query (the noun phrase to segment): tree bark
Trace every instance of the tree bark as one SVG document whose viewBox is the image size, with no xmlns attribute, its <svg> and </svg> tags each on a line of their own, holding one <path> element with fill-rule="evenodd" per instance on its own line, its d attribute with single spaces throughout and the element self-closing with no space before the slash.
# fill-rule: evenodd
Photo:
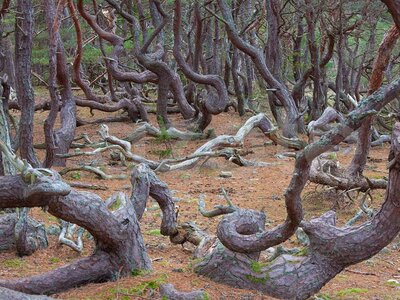
<svg viewBox="0 0 400 300">
<path fill-rule="evenodd" d="M 396 44 L 400 36 L 400 31 L 396 26 L 392 26 L 388 32 L 386 33 L 380 46 L 374 62 L 373 68 L 369 82 L 368 93 L 369 95 L 376 91 L 383 83 L 384 73 L 388 65 L 392 51 Z M 358 140 L 355 154 L 348 168 L 348 172 L 350 176 L 359 176 L 362 174 L 367 162 L 367 158 L 371 144 L 371 127 L 374 117 L 369 117 L 367 122 L 358 130 Z"/>
<path fill-rule="evenodd" d="M 246 42 L 240 37 L 232 17 L 231 12 L 225 0 L 217 0 L 222 14 L 226 22 L 225 25 L 229 39 L 239 49 L 251 57 L 257 69 L 270 88 L 276 89 L 276 95 L 285 108 L 287 116 L 286 124 L 283 130 L 284 135 L 288 137 L 296 136 L 296 133 L 304 131 L 304 122 L 297 108 L 293 99 L 285 85 L 274 77 L 266 63 L 264 54 L 257 48 Z"/>
<path fill-rule="evenodd" d="M 15 21 L 15 44 L 18 45 L 15 49 L 15 60 L 16 72 L 18 75 L 16 78 L 16 91 L 19 103 L 21 107 L 20 129 L 20 134 L 19 138 L 20 142 L 20 153 L 22 158 L 26 159 L 33 166 L 39 166 L 39 162 L 35 154 L 33 147 L 33 129 L 34 107 L 35 103 L 31 79 L 31 67 L 33 39 L 33 16 L 34 10 L 32 0 L 17 0 L 16 7 L 17 15 Z"/>
</svg>

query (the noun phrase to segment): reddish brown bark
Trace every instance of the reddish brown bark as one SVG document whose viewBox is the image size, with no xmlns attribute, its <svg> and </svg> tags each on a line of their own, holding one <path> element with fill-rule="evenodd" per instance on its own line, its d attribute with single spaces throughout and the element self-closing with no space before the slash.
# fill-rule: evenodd
<svg viewBox="0 0 400 300">
<path fill-rule="evenodd" d="M 18 45 L 15 49 L 15 66 L 17 75 L 16 78 L 16 91 L 19 103 L 21 107 L 20 132 L 19 138 L 20 152 L 21 157 L 25 159 L 34 166 L 39 166 L 39 162 L 35 154 L 33 147 L 33 124 L 34 106 L 35 102 L 31 80 L 31 71 L 33 32 L 33 18 L 34 8 L 31 0 L 24 1 L 22 0 L 17 0 L 16 7 L 17 15 L 15 19 L 15 44 Z"/>
<path fill-rule="evenodd" d="M 374 62 L 373 68 L 369 82 L 368 93 L 369 95 L 373 93 L 382 85 L 386 68 L 387 68 L 391 55 L 392 51 L 396 44 L 400 36 L 400 31 L 394 24 L 385 35 L 383 40 L 378 50 L 378 52 Z M 356 152 L 348 168 L 348 173 L 352 176 L 360 176 L 363 172 L 367 161 L 367 157 L 371 144 L 371 128 L 373 117 L 369 117 L 368 122 L 364 123 L 358 132 L 358 138 Z"/>
<path fill-rule="evenodd" d="M 173 52 L 176 60 L 183 73 L 192 81 L 198 83 L 212 86 L 216 90 L 209 90 L 207 98 L 201 107 L 205 108 L 201 112 L 206 115 L 202 118 L 208 121 L 204 122 L 203 119 L 199 121 L 201 131 L 207 127 L 212 120 L 206 116 L 212 114 L 216 115 L 224 111 L 229 101 L 227 89 L 223 80 L 219 75 L 207 75 L 201 74 L 191 68 L 184 58 L 181 53 L 181 31 L 180 29 L 182 24 L 181 9 L 181 1 L 175 1 L 174 30 L 174 43 Z M 196 18 L 200 19 L 198 10 Z M 201 50 L 201 44 L 197 45 Z M 196 37 L 201 39 L 201 34 L 200 37 Z"/>
</svg>

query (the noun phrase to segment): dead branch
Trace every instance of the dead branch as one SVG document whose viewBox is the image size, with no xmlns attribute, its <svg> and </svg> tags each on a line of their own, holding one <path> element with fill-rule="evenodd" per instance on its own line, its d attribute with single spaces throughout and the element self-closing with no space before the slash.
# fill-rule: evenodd
<svg viewBox="0 0 400 300">
<path fill-rule="evenodd" d="M 128 177 L 127 176 L 123 174 L 113 175 L 109 175 L 102 171 L 100 168 L 91 166 L 78 166 L 74 167 L 69 167 L 62 169 L 59 173 L 60 175 L 64 175 L 70 172 L 79 171 L 84 171 L 88 172 L 93 173 L 103 180 L 120 179 L 125 179 Z"/>
<path fill-rule="evenodd" d="M 71 223 L 60 220 L 62 229 L 60 234 L 58 240 L 60 244 L 63 244 L 71 248 L 79 253 L 81 253 L 83 249 L 83 243 L 82 238 L 84 231 L 84 230 L 81 226 L 77 231 L 76 229 L 76 225 Z M 72 238 L 75 232 L 76 231 L 76 242 L 72 241 Z"/>
<path fill-rule="evenodd" d="M 214 209 L 207 211 L 205 207 L 205 194 L 204 196 L 203 194 L 199 196 L 199 199 L 198 204 L 200 213 L 205 217 L 209 217 L 210 218 L 215 217 L 221 215 L 232 213 L 238 209 L 238 208 L 234 206 L 230 200 L 225 196 L 226 202 L 227 200 L 228 205 L 218 205 L 214 206 Z"/>
</svg>

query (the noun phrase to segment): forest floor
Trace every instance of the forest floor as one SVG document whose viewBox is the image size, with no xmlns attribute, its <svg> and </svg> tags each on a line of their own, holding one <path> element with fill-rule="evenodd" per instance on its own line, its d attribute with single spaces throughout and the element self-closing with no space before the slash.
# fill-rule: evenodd
<svg viewBox="0 0 400 300">
<path fill-rule="evenodd" d="M 167 183 L 177 201 L 180 222 L 193 221 L 200 227 L 213 234 L 221 217 L 210 219 L 202 217 L 198 211 L 197 202 L 200 194 L 206 194 L 206 206 L 210 208 L 225 201 L 221 194 L 221 188 L 225 189 L 234 203 L 242 208 L 263 209 L 267 215 L 269 226 L 274 226 L 283 222 L 286 217 L 284 199 L 283 195 L 290 179 L 294 163 L 294 158 L 279 159 L 276 155 L 288 150 L 279 146 L 271 145 L 266 137 L 258 130 L 253 130 L 245 141 L 244 147 L 254 152 L 245 158 L 272 163 L 269 167 L 240 167 L 222 158 L 214 158 L 189 170 L 162 173 L 158 176 Z M 159 235 L 160 211 L 154 201 L 149 201 L 148 208 L 141 221 L 141 227 L 154 270 L 148 273 L 130 277 L 125 277 L 113 282 L 87 285 L 53 296 L 60 299 L 160 299 L 156 288 L 163 282 L 171 282 L 177 289 L 187 291 L 204 288 L 210 299 L 272 299 L 257 292 L 232 288 L 195 275 L 192 267 L 195 262 L 192 257 L 193 247 L 189 245 L 180 246 L 171 244 L 168 238 Z M 394 248 L 400 240 L 396 240 L 375 257 L 346 269 L 324 287 L 319 293 L 320 299 L 400 299 L 400 288 L 386 282 L 390 279 L 400 279 L 400 252 Z M 0 253 L 0 278 L 10 278 L 38 274 L 61 266 L 83 256 L 89 256 L 93 248 L 93 242 L 84 237 L 84 252 L 80 254 L 67 247 L 59 245 L 55 236 L 49 236 L 50 245 L 47 249 L 38 251 L 31 256 L 20 258 L 16 256 L 14 251 Z M 344 223 L 358 211 L 358 203 L 353 203 L 344 195 L 313 184 L 308 184 L 303 194 L 303 202 L 306 220 L 319 215 L 336 206 L 340 225 Z M 73 172 L 63 177 L 67 180 L 78 181 L 107 186 L 107 191 L 94 191 L 105 199 L 117 191 L 123 191 L 129 194 L 131 188 L 129 176 L 133 166 L 110 165 L 109 153 L 92 157 L 81 157 L 69 159 L 68 166 L 83 164 L 92 164 L 101 167 L 108 174 L 127 174 L 127 180 L 99 180 L 92 174 L 81 172 Z M 180 157 L 191 153 L 205 141 L 172 141 L 167 145 L 149 137 L 141 140 L 132 146 L 132 152 L 157 160 L 161 152 L 169 152 L 175 157 Z M 215 116 L 209 128 L 214 128 L 216 134 L 234 134 L 250 115 L 240 118 L 234 111 Z M 366 174 L 374 178 L 380 178 L 387 175 L 386 161 L 389 145 L 372 149 Z M 126 123 L 109 123 L 110 133 L 122 139 L 139 125 Z M 43 124 L 48 112 L 38 112 L 35 117 L 35 143 L 44 142 L 43 131 Z M 354 146 L 343 144 L 337 154 L 337 158 L 342 165 L 347 164 L 354 153 Z M 32 216 L 48 225 L 57 223 L 56 218 L 38 208 L 31 211 Z M 98 140 L 98 125 L 90 125 L 77 128 L 77 134 L 86 133 L 93 140 Z M 383 199 L 384 190 L 373 191 L 372 207 L 378 208 Z M 175 126 L 183 129 L 187 123 L 176 115 L 171 117 Z M 88 110 L 79 108 L 79 116 L 86 119 L 92 118 Z M 232 173 L 232 178 L 220 178 L 220 171 L 228 171 Z M 298 242 L 294 236 L 286 245 L 296 247 Z M 105 117 L 105 114 L 95 111 L 95 118 Z M 42 159 L 45 153 L 40 149 L 39 155 Z"/>
</svg>

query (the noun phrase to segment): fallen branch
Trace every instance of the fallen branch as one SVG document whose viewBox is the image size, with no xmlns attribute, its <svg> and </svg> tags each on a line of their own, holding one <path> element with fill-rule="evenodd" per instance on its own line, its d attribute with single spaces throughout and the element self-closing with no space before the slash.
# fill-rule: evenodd
<svg viewBox="0 0 400 300">
<path fill-rule="evenodd" d="M 128 177 L 127 176 L 123 174 L 113 175 L 109 175 L 104 172 L 99 168 L 90 166 L 77 166 L 75 167 L 68 167 L 63 169 L 58 173 L 61 175 L 65 175 L 69 173 L 69 172 L 80 171 L 84 171 L 88 172 L 93 173 L 103 180 L 120 179 L 125 179 Z"/>
<path fill-rule="evenodd" d="M 72 187 L 87 189 L 92 190 L 106 190 L 109 188 L 106 186 L 102 186 L 98 185 L 90 184 L 79 182 L 75 182 L 67 181 L 66 183 Z"/>
</svg>

